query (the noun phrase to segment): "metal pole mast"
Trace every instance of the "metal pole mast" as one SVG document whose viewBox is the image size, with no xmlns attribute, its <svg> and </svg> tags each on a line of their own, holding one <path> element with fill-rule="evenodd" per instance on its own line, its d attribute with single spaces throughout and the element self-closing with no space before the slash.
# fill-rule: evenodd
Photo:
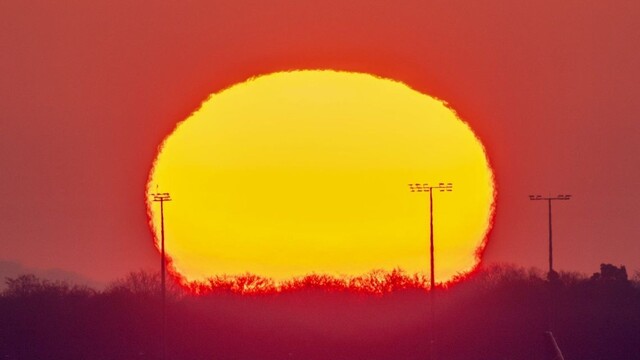
<svg viewBox="0 0 640 360">
<path fill-rule="evenodd" d="M 431 324 L 431 336 L 429 344 L 430 359 L 434 359 L 435 335 L 435 307 L 436 297 L 435 292 L 436 290 L 435 273 L 434 239 L 433 222 L 433 193 L 432 188 L 429 188 L 430 212 L 430 294 L 431 304 L 430 308 Z"/>
<path fill-rule="evenodd" d="M 433 213 L 433 190 L 437 189 L 441 192 L 451 192 L 453 188 L 453 183 L 440 183 L 436 186 L 430 186 L 426 183 L 422 184 L 409 184 L 410 190 L 412 192 L 429 192 L 429 218 L 430 240 L 429 249 L 430 247 L 430 278 L 429 295 L 431 304 L 430 309 L 431 320 L 429 346 L 430 359 L 435 359 L 435 345 L 434 347 L 435 339 L 435 295 L 436 288 L 435 273 L 434 238 Z"/>
<path fill-rule="evenodd" d="M 549 249 L 549 274 L 552 274 L 554 270 L 553 269 L 553 252 L 552 231 L 552 200 L 548 198 L 548 223 L 549 241 L 549 245 L 548 243 Z"/>
<path fill-rule="evenodd" d="M 548 252 L 549 270 L 547 278 L 548 278 L 548 300 L 549 302 L 547 316 L 547 325 L 549 330 L 545 332 L 549 339 L 552 345 L 556 355 L 555 359 L 564 360 L 564 358 L 551 331 L 553 318 L 555 314 L 554 303 L 554 297 L 555 293 L 554 288 L 558 277 L 553 268 L 553 254 L 552 221 L 552 202 L 558 200 L 570 200 L 573 195 L 559 195 L 555 197 L 548 196 L 547 198 L 540 195 L 529 195 L 529 200 L 546 200 L 548 203 Z"/>
<path fill-rule="evenodd" d="M 529 200 L 544 200 L 548 202 L 548 258 L 549 266 L 548 279 L 551 280 L 555 276 L 555 272 L 553 268 L 553 244 L 552 221 L 552 201 L 561 200 L 570 200 L 573 195 L 559 195 L 555 197 L 544 197 L 540 195 L 529 195 Z"/>
<path fill-rule="evenodd" d="M 162 331 L 161 335 L 162 343 L 162 359 L 166 359 L 166 261 L 165 242 L 164 219 L 164 202 L 171 201 L 170 194 L 168 193 L 156 193 L 152 194 L 154 202 L 160 202 L 161 228 L 161 285 L 162 319 Z"/>
<path fill-rule="evenodd" d="M 435 288 L 435 269 L 434 246 L 434 241 L 433 218 L 433 192 L 430 187 L 429 191 L 430 209 L 430 288 L 433 292 Z"/>
</svg>

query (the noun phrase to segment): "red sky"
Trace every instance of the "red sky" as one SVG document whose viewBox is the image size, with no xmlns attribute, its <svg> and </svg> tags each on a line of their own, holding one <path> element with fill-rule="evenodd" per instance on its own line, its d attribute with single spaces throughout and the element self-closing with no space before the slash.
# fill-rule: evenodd
<svg viewBox="0 0 640 360">
<path fill-rule="evenodd" d="M 602 261 L 626 266 L 631 270 L 640 270 L 640 204 L 638 155 L 640 148 L 640 103 L 636 99 L 640 86 L 640 3 L 633 1 L 532 1 L 386 1 L 240 1 L 136 2 L 120 1 L 7 1 L 0 3 L 0 196 L 0 273 L 22 269 L 56 269 L 103 282 L 140 268 L 156 268 L 159 261 L 146 222 L 144 199 L 145 182 L 158 145 L 177 123 L 193 111 L 208 94 L 255 75 L 288 69 L 323 68 L 367 72 L 403 81 L 416 89 L 448 101 L 481 137 L 494 168 L 499 192 L 495 224 L 485 256 L 486 262 L 506 262 L 542 268 L 546 266 L 546 208 L 542 202 L 529 202 L 527 194 L 573 193 L 574 199 L 554 207 L 555 265 L 560 270 L 595 272 Z"/>
</svg>

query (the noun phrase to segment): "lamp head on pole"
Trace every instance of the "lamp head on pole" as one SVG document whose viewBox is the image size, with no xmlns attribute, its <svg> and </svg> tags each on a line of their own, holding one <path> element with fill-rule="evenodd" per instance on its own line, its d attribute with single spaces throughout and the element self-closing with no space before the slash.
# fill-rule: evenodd
<svg viewBox="0 0 640 360">
<path fill-rule="evenodd" d="M 443 183 L 441 182 L 434 186 L 429 186 L 428 183 L 412 183 L 408 184 L 411 192 L 430 192 L 437 188 L 441 192 L 451 192 L 453 189 L 453 183 Z"/>
<path fill-rule="evenodd" d="M 567 194 L 561 194 L 554 197 L 544 197 L 540 195 L 529 195 L 529 199 L 532 200 L 570 200 L 572 196 L 573 195 Z"/>
<path fill-rule="evenodd" d="M 431 190 L 430 189 L 427 183 L 422 184 L 418 183 L 410 183 L 409 185 L 408 183 L 411 192 L 428 192 Z"/>
<path fill-rule="evenodd" d="M 169 193 L 151 193 L 153 194 L 149 194 L 153 197 L 153 201 L 157 202 L 170 201 L 171 201 L 171 198 Z"/>
</svg>

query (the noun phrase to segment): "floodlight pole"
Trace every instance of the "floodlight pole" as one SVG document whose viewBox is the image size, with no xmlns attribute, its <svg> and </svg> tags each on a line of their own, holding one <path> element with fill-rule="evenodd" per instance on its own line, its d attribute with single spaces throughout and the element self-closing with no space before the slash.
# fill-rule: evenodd
<svg viewBox="0 0 640 360">
<path fill-rule="evenodd" d="M 166 359 L 166 262 L 165 243 L 164 220 L 164 202 L 171 201 L 170 193 L 153 193 L 153 202 L 160 202 L 161 226 L 161 281 L 162 315 L 162 360 Z"/>
<path fill-rule="evenodd" d="M 441 192 L 451 192 L 453 189 L 453 183 L 440 183 L 436 186 L 429 186 L 427 183 L 421 184 L 414 183 L 416 184 L 409 184 L 410 190 L 412 192 L 429 192 L 429 215 L 430 243 L 430 281 L 429 294 L 431 301 L 430 313 L 431 317 L 431 326 L 429 346 L 430 358 L 432 360 L 434 359 L 434 340 L 435 318 L 435 288 L 436 290 L 435 274 L 434 237 L 433 216 L 433 190 L 437 189 Z"/>
<path fill-rule="evenodd" d="M 548 202 L 548 258 L 549 266 L 548 279 L 551 280 L 555 273 L 553 267 L 553 243 L 552 220 L 552 201 L 561 200 L 570 200 L 572 195 L 559 195 L 555 197 L 544 197 L 540 195 L 529 195 L 529 200 L 544 200 Z"/>
<path fill-rule="evenodd" d="M 434 248 L 433 213 L 433 192 L 430 188 L 429 195 L 430 222 L 430 290 L 433 292 L 435 289 L 435 265 Z M 432 314 L 432 318 L 434 317 Z"/>
</svg>

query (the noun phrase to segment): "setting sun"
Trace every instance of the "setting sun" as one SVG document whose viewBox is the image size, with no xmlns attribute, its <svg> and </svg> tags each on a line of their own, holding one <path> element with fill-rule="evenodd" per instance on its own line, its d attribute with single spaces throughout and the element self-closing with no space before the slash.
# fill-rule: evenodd
<svg viewBox="0 0 640 360">
<path fill-rule="evenodd" d="M 149 178 L 147 192 L 168 191 L 174 200 L 165 206 L 166 250 L 175 271 L 189 281 L 200 281 L 216 275 L 253 273 L 280 281 L 312 273 L 353 276 L 375 270 L 400 268 L 410 273 L 428 274 L 429 204 L 428 194 L 410 193 L 408 183 L 454 182 L 454 192 L 434 193 L 434 228 L 438 281 L 446 281 L 456 274 L 470 271 L 478 262 L 492 216 L 494 196 L 493 176 L 483 146 L 469 127 L 442 101 L 416 91 L 401 82 L 360 73 L 312 70 L 274 73 L 247 80 L 211 96 L 164 141 Z M 149 201 L 148 206 L 154 229 L 159 233 L 159 208 Z"/>
</svg>

